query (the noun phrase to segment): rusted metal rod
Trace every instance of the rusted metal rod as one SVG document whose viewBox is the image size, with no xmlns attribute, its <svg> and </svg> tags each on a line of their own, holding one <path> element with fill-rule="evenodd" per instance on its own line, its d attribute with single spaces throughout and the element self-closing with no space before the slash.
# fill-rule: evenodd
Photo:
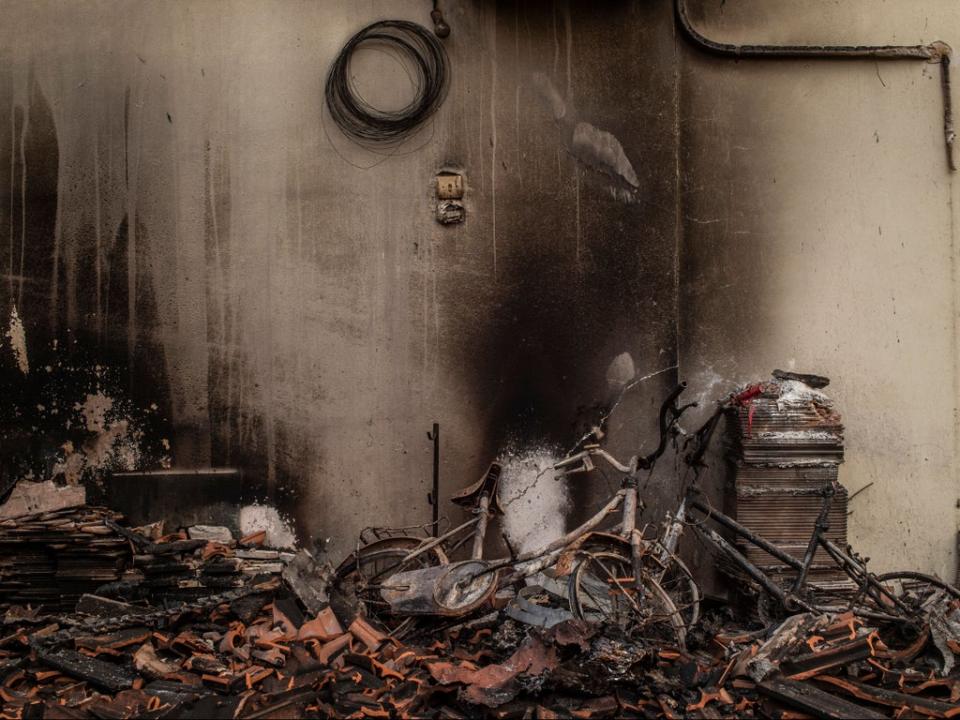
<svg viewBox="0 0 960 720">
<path fill-rule="evenodd" d="M 475 560 L 482 560 L 484 541 L 490 515 L 490 494 L 484 493 L 480 499 L 477 511 L 478 516 L 478 520 L 474 535 L 471 557 Z"/>
<path fill-rule="evenodd" d="M 427 433 L 428 438 L 432 441 L 433 447 L 432 490 L 429 496 L 429 500 L 432 507 L 432 511 L 433 533 L 434 537 L 439 536 L 439 483 L 440 458 L 440 428 L 439 423 L 433 422 L 432 431 Z"/>
<path fill-rule="evenodd" d="M 714 520 L 739 535 L 798 572 L 802 570 L 802 565 L 800 561 L 786 553 L 778 547 L 752 532 L 750 529 L 722 513 L 715 510 L 697 499 L 690 499 L 690 506 L 701 512 L 708 518 Z"/>
<path fill-rule="evenodd" d="M 823 489 L 823 502 L 810 539 L 802 562 L 802 566 L 793 585 L 793 593 L 799 594 L 803 589 L 821 539 L 829 529 L 829 513 L 835 494 L 835 490 L 831 484 Z"/>
<path fill-rule="evenodd" d="M 517 562 L 523 562 L 544 554 L 549 554 L 557 550 L 562 550 L 580 537 L 590 532 L 602 522 L 609 514 L 613 513 L 624 499 L 626 491 L 621 489 L 596 514 L 579 526 L 565 535 L 553 541 L 542 549 L 523 553 L 517 557 Z"/>
<path fill-rule="evenodd" d="M 418 557 L 469 527 L 478 523 L 480 518 L 475 517 L 442 535 L 435 538 L 419 546 L 413 551 L 404 557 L 402 562 L 406 563 Z"/>
<path fill-rule="evenodd" d="M 532 575 L 544 568 L 550 566 L 563 551 L 568 546 L 597 527 L 607 516 L 616 511 L 625 496 L 625 490 L 621 489 L 596 514 L 579 526 L 562 537 L 555 540 L 541 549 L 523 553 L 515 558 L 509 558 L 491 563 L 481 575 L 512 565 L 513 569 L 508 579 L 514 580 Z"/>
<path fill-rule="evenodd" d="M 796 59 L 800 58 L 821 59 L 916 60 L 939 64 L 941 69 L 941 88 L 943 100 L 944 134 L 948 165 L 951 171 L 956 171 L 953 148 L 955 137 L 953 122 L 950 73 L 951 47 L 941 40 L 925 45 L 903 46 L 895 45 L 861 46 L 833 45 L 743 45 L 719 42 L 706 37 L 693 26 L 687 13 L 686 0 L 674 0 L 677 24 L 687 39 L 702 50 L 715 54 L 736 59 L 745 58 L 774 59 Z"/>
</svg>

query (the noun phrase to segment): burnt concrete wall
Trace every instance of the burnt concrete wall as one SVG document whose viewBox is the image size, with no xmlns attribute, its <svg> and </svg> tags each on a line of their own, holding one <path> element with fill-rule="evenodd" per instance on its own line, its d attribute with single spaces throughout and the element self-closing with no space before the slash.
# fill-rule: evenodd
<svg viewBox="0 0 960 720">
<path fill-rule="evenodd" d="M 18 308 L 34 363 L 26 384 L 55 352 L 81 363 L 119 369 L 122 389 L 138 406 L 153 405 L 174 467 L 235 466 L 244 469 L 252 489 L 293 514 L 304 538 L 335 538 L 334 553 L 351 546 L 353 533 L 366 524 L 427 521 L 432 451 L 425 435 L 434 421 L 441 422 L 443 494 L 473 480 L 500 448 L 509 442 L 567 444 L 607 391 L 603 373 L 615 354 L 630 352 L 640 373 L 671 367 L 677 362 L 677 52 L 669 3 L 617 1 L 597 8 L 581 3 L 445 2 L 453 78 L 449 96 L 433 122 L 395 158 L 375 155 L 351 147 L 323 117 L 322 85 L 327 66 L 350 33 L 387 15 L 429 24 L 427 0 L 390 2 L 24 2 L 5 2 L 0 47 L 0 222 L 3 308 Z M 676 374 L 667 372 L 630 399 L 613 425 L 612 447 L 622 453 L 652 432 L 654 408 Z M 433 220 L 433 177 L 447 166 L 463 171 L 467 185 L 467 223 L 443 228 Z M 363 57 L 371 94 L 395 95 L 405 80 L 387 57 Z M 581 513 L 598 493 L 579 489 L 575 494 Z M 605 162 L 597 147 L 615 148 L 623 149 Z"/>
</svg>

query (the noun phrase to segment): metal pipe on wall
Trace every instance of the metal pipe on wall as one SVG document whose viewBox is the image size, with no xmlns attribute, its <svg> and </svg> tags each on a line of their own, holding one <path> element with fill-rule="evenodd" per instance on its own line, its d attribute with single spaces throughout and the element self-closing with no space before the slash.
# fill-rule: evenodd
<svg viewBox="0 0 960 720">
<path fill-rule="evenodd" d="M 719 42 L 706 37 L 693 26 L 687 13 L 686 0 L 674 0 L 675 13 L 677 24 L 688 41 L 705 51 L 722 56 L 735 58 L 784 59 L 799 59 L 803 58 L 828 59 L 918 60 L 939 64 L 941 69 L 941 88 L 943 100 L 943 112 L 944 134 L 948 165 L 951 172 L 956 170 L 953 148 L 955 137 L 953 122 L 950 74 L 951 47 L 943 41 L 935 41 L 929 44 L 908 46 L 902 45 L 855 46 L 837 45 L 742 45 Z"/>
</svg>

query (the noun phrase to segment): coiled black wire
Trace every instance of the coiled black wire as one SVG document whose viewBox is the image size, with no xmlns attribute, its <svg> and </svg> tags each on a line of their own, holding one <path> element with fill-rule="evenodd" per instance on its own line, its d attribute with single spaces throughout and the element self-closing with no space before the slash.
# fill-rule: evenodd
<svg viewBox="0 0 960 720">
<path fill-rule="evenodd" d="M 399 20 L 384 20 L 372 24 L 357 32 L 345 45 L 332 63 L 327 75 L 325 87 L 325 100 L 332 119 L 342 132 L 359 144 L 369 147 L 390 147 L 398 145 L 414 133 L 421 124 L 435 113 L 445 98 L 449 81 L 448 59 L 445 49 L 433 34 L 418 24 Z M 362 43 L 376 43 L 394 54 L 407 70 L 415 89 L 415 97 L 405 106 L 397 110 L 381 110 L 370 104 L 357 92 L 350 74 L 350 64 L 354 52 Z"/>
</svg>

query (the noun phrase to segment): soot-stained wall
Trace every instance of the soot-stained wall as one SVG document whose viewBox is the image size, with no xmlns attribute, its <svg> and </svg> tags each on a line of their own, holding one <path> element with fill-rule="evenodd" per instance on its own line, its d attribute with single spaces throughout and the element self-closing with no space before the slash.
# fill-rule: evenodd
<svg viewBox="0 0 960 720">
<path fill-rule="evenodd" d="M 430 2 L 183 2 L 6 2 L 0 40 L 0 212 L 0 290 L 7 313 L 15 306 L 25 325 L 27 351 L 38 360 L 22 380 L 29 386 L 54 356 L 114 372 L 118 392 L 149 409 L 174 467 L 235 466 L 243 469 L 252 489 L 293 515 L 303 538 L 334 538 L 333 550 L 348 548 L 362 525 L 427 521 L 432 455 L 426 431 L 441 422 L 443 495 L 472 480 L 505 445 L 569 444 L 596 404 L 606 400 L 605 368 L 614 356 L 629 351 L 640 374 L 673 367 L 677 360 L 677 51 L 669 3 L 617 1 L 598 9 L 586 3 L 445 1 L 452 75 L 450 93 L 434 121 L 395 157 L 382 157 L 352 147 L 324 117 L 322 89 L 326 68 L 350 33 L 386 15 L 429 24 Z M 619 453 L 651 440 L 655 407 L 676 373 L 662 373 L 629 399 L 612 424 L 611 447 Z M 433 177 L 444 167 L 464 172 L 467 222 L 444 228 L 433 220 Z M 406 78 L 390 59 L 370 53 L 358 59 L 357 74 L 371 96 L 401 97 Z M 581 513 L 600 493 L 580 488 L 572 493 Z"/>
</svg>

